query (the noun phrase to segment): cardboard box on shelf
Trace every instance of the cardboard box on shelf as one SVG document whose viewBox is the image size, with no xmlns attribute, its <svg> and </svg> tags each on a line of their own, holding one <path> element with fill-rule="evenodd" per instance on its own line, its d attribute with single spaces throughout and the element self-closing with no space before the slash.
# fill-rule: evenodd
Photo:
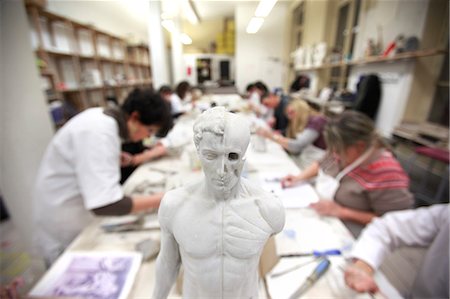
<svg viewBox="0 0 450 299">
<path fill-rule="evenodd" d="M 34 5 L 39 7 L 44 8 L 47 6 L 47 1 L 45 0 L 25 0 L 25 4 L 28 5 Z"/>
</svg>

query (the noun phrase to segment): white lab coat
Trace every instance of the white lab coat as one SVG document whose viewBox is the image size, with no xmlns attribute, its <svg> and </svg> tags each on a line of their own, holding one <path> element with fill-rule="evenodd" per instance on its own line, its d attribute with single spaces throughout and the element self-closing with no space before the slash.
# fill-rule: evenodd
<svg viewBox="0 0 450 299">
<path fill-rule="evenodd" d="M 185 112 L 186 111 L 179 96 L 175 93 L 173 93 L 170 98 L 171 108 L 171 114 L 174 115 Z"/>
<path fill-rule="evenodd" d="M 91 108 L 79 114 L 72 119 L 58 131 L 49 144 L 42 160 L 38 173 L 33 198 L 34 207 L 35 241 L 38 251 L 51 264 L 58 256 L 93 218 L 93 214 L 89 210 L 105 206 L 122 199 L 123 193 L 120 183 L 120 161 L 121 143 L 118 124 L 116 120 L 110 116 L 105 115 L 102 108 Z"/>
<path fill-rule="evenodd" d="M 260 95 L 256 92 L 252 92 L 249 98 L 249 101 L 254 108 L 259 117 L 260 117 L 266 121 L 268 121 L 273 115 L 273 109 L 270 109 L 265 106 L 261 103 Z"/>
<path fill-rule="evenodd" d="M 413 210 L 390 212 L 386 214 L 381 218 L 375 219 L 370 225 L 366 227 L 352 251 L 351 256 L 363 260 L 375 269 L 379 267 L 387 254 L 395 249 L 405 246 L 413 246 L 428 247 L 428 248 L 420 269 L 417 274 L 410 296 L 413 298 L 449 298 L 449 204 L 437 204 L 430 207 Z"/>
</svg>

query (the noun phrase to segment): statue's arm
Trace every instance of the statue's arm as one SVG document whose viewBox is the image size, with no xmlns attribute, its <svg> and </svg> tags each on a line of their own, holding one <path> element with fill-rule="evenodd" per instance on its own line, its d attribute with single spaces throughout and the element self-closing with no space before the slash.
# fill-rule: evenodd
<svg viewBox="0 0 450 299">
<path fill-rule="evenodd" d="M 156 261 L 156 274 L 155 287 L 152 298 L 155 299 L 166 299 L 177 277 L 181 261 L 178 244 L 171 231 L 170 225 L 174 218 L 169 215 L 170 205 L 166 204 L 170 201 L 166 197 L 165 204 L 163 199 L 158 215 L 161 227 L 161 248 Z"/>
</svg>

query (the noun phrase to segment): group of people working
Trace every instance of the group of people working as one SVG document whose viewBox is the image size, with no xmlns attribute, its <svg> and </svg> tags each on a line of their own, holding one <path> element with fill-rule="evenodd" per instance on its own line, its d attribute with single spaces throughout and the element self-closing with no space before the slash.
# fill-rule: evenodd
<svg viewBox="0 0 450 299">
<path fill-rule="evenodd" d="M 269 93 L 261 81 L 247 86 L 247 96 L 255 112 L 260 111 L 254 99 L 259 97 L 260 102 L 265 108 L 265 116 L 270 128 L 260 128 L 257 133 L 280 144 L 294 159 L 302 170 L 300 174 L 287 176 L 282 179 L 282 184 L 286 189 L 302 182 L 313 182 L 320 201 L 309 206 L 320 215 L 338 217 L 356 238 L 361 237 L 353 252 L 353 264 L 345 271 L 345 278 L 348 286 L 360 292 L 374 292 L 378 290 L 373 279 L 373 273 L 380 265 L 387 253 L 401 247 L 410 246 L 429 247 L 411 292 L 405 295 L 417 298 L 449 298 L 449 204 L 434 205 L 430 208 L 412 209 L 414 205 L 414 197 L 409 190 L 409 177 L 391 151 L 390 147 L 378 133 L 372 120 L 373 116 L 350 110 L 333 117 L 327 117 L 300 99 L 286 100 L 286 96 L 275 93 Z M 430 276 L 433 271 L 439 278 L 430 283 Z M 276 109 L 284 111 L 283 115 L 275 114 Z M 443 257 L 436 254 L 439 250 L 445 253 Z M 286 126 L 279 126 L 280 122 Z"/>
<path fill-rule="evenodd" d="M 409 178 L 377 132 L 372 120 L 361 112 L 347 111 L 333 117 L 327 117 L 300 99 L 291 100 L 281 92 L 270 92 L 263 82 L 257 82 L 247 89 L 249 106 L 268 125 L 257 130 L 257 134 L 277 142 L 297 159 L 302 168 L 301 174 L 284 176 L 282 183 L 287 188 L 300 182 L 315 179 L 315 186 L 321 200 L 310 207 L 322 215 L 338 217 L 360 241 L 356 246 L 354 264 L 344 273 L 348 285 L 358 291 L 376 291 L 376 286 L 372 279 L 372 274 L 379 264 L 383 253 L 402 245 L 413 245 L 426 246 L 438 242 L 437 248 L 448 253 L 448 215 L 448 204 L 425 209 L 411 210 L 414 202 L 413 196 L 409 191 Z M 163 87 L 157 92 L 139 89 L 133 90 L 119 108 L 90 108 L 75 116 L 57 132 L 51 141 L 43 158 L 37 178 L 33 201 L 36 227 L 36 243 L 49 266 L 91 220 L 94 215 L 122 215 L 159 207 L 163 194 L 146 195 L 129 197 L 124 195 L 120 184 L 121 178 L 120 167 L 135 166 L 167 153 L 167 146 L 160 142 L 151 149 L 135 154 L 121 152 L 121 145 L 125 142 L 138 142 L 163 130 L 170 131 L 172 118 L 188 111 L 180 108 L 189 89 L 183 93 L 183 86 L 179 86 L 174 94 L 169 87 Z M 422 296 L 448 296 L 448 255 L 446 269 L 441 264 L 440 271 L 446 281 L 439 281 L 439 288 L 419 288 Z M 367 255 L 357 255 L 361 247 L 370 247 L 375 249 L 366 251 Z M 425 268 L 439 261 L 438 257 L 432 256 Z M 424 217 L 420 223 L 414 223 L 415 217 Z M 401 219 L 407 219 L 411 225 L 404 225 Z M 398 210 L 408 210 L 404 212 L 387 213 Z"/>
</svg>

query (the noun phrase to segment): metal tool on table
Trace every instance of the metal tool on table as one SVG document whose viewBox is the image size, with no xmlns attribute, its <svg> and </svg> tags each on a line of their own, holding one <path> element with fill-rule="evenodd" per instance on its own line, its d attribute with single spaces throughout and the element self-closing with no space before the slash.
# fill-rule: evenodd
<svg viewBox="0 0 450 299">
<path fill-rule="evenodd" d="M 312 273 L 308 276 L 306 280 L 289 298 L 290 299 L 296 299 L 303 295 L 306 291 L 310 289 L 310 287 L 316 283 L 320 277 L 324 275 L 328 269 L 330 265 L 330 261 L 325 257 L 321 258 L 320 257 L 320 261 L 317 266 Z"/>
<path fill-rule="evenodd" d="M 316 261 L 317 259 L 315 258 L 313 259 L 312 259 L 303 263 L 296 265 L 285 270 L 274 273 L 270 275 L 273 278 L 275 278 L 283 275 L 293 271 L 307 265 L 312 263 Z"/>
<path fill-rule="evenodd" d="M 109 220 L 105 221 L 100 225 L 103 230 L 107 233 L 115 233 L 133 231 L 140 230 L 142 227 L 143 219 L 143 215 L 130 215 L 124 216 L 119 217 Z"/>
<path fill-rule="evenodd" d="M 307 253 L 300 253 L 284 254 L 280 255 L 280 258 L 306 257 L 310 256 L 315 258 L 306 262 L 299 264 L 285 270 L 271 274 L 271 277 L 274 278 L 278 277 L 293 271 L 311 263 L 317 260 L 318 258 L 326 256 L 335 255 L 340 255 L 342 254 L 341 250 L 337 249 L 331 249 L 329 250 L 320 251 L 314 250 L 313 252 Z"/>
<path fill-rule="evenodd" d="M 340 255 L 342 254 L 341 250 L 337 249 L 329 249 L 331 250 L 326 250 L 322 251 L 314 250 L 313 252 L 307 253 L 303 253 L 283 254 L 279 256 L 282 258 L 300 257 L 311 256 L 318 257 L 334 255 Z"/>
</svg>

